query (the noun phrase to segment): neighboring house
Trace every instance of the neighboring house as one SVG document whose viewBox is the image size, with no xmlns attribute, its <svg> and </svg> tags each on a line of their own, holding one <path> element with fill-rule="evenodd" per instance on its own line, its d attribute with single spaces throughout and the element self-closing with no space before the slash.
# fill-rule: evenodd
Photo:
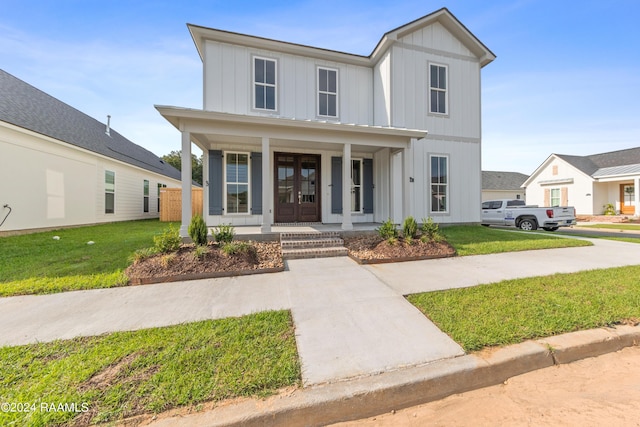
<svg viewBox="0 0 640 427">
<path fill-rule="evenodd" d="M 207 224 L 260 225 L 263 232 L 271 231 L 271 224 L 307 222 L 336 223 L 346 230 L 361 222 L 401 221 L 410 214 L 419 220 L 430 216 L 440 223 L 476 223 L 480 222 L 481 177 L 481 69 L 495 59 L 495 55 L 446 9 L 442 9 L 386 33 L 368 57 L 192 25 L 187 25 L 203 63 L 204 105 L 202 110 L 156 105 L 157 110 L 182 133 L 182 156 L 190 156 L 192 141 L 205 153 L 205 189 L 204 212 Z M 186 234 L 189 201 L 183 197 L 182 235 Z M 183 185 L 190 183 L 190 171 L 183 170 Z"/>
<path fill-rule="evenodd" d="M 147 150 L 133 143 L 109 127 L 0 69 L 0 222 L 8 215 L 0 228 L 0 233 L 15 231 L 158 217 L 160 187 L 180 187 L 180 172 Z"/>
<path fill-rule="evenodd" d="M 516 172 L 492 171 L 482 171 L 482 201 L 501 199 L 524 199 L 525 193 L 524 189 L 521 185 L 527 180 L 528 176 L 524 174 Z"/>
<path fill-rule="evenodd" d="M 526 203 L 549 206 L 568 205 L 575 207 L 578 215 L 598 215 L 603 214 L 606 204 L 612 204 L 617 212 L 624 215 L 639 216 L 640 211 L 635 208 L 640 205 L 640 195 L 638 191 L 640 184 L 640 147 L 585 156 L 577 156 L 552 154 L 539 166 L 523 185 L 526 187 Z"/>
</svg>

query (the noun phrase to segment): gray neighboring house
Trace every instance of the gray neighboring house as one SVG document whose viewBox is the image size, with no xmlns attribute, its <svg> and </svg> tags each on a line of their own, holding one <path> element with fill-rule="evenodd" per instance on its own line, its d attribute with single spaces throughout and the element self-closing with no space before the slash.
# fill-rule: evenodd
<svg viewBox="0 0 640 427">
<path fill-rule="evenodd" d="M 640 195 L 637 189 L 640 185 L 640 147 L 582 156 L 552 154 L 541 164 L 525 182 L 527 203 L 549 206 L 574 206 L 579 215 L 599 215 L 603 213 L 606 205 L 611 204 L 617 213 L 624 215 L 639 216 L 640 211 L 635 208 L 640 205 Z"/>
<path fill-rule="evenodd" d="M 525 199 L 525 189 L 521 187 L 527 179 L 528 175 L 516 172 L 494 171 L 482 171 L 482 201 L 500 199 Z"/>
<path fill-rule="evenodd" d="M 159 189 L 166 187 L 180 187 L 180 172 L 151 152 L 132 142 L 108 126 L 0 69 L 0 224 L 0 234 L 30 230 L 159 217 Z"/>
</svg>

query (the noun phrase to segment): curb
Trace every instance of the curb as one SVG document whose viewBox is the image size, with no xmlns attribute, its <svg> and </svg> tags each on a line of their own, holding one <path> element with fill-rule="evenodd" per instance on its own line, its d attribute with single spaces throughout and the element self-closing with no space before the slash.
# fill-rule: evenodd
<svg viewBox="0 0 640 427">
<path fill-rule="evenodd" d="M 210 427 L 231 426 L 319 426 L 344 421 L 356 420 L 437 400 L 459 393 L 498 384 L 511 377 L 558 364 L 563 364 L 620 350 L 626 347 L 640 345 L 640 326 L 629 326 L 621 325 L 614 328 L 605 328 L 575 332 L 531 341 L 445 360 L 356 379 L 311 387 L 295 391 L 290 396 L 274 396 L 264 399 L 250 399 L 238 403 L 221 406 L 205 412 L 174 416 L 141 424 L 155 426 L 206 426 Z"/>
</svg>

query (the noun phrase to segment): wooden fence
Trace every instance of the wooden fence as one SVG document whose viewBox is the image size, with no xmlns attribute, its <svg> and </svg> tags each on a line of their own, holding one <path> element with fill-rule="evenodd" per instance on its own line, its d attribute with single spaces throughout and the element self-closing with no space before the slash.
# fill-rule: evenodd
<svg viewBox="0 0 640 427">
<path fill-rule="evenodd" d="M 179 188 L 162 188 L 160 192 L 160 221 L 166 222 L 175 221 L 181 221 L 182 205 L 182 190 Z M 203 193 L 202 188 L 192 188 L 192 213 L 198 213 L 202 214 L 203 210 Z"/>
</svg>

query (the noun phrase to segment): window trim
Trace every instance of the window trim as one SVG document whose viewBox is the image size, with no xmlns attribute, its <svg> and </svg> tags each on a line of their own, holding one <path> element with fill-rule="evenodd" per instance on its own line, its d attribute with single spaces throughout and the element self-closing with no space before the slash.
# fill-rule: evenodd
<svg viewBox="0 0 640 427">
<path fill-rule="evenodd" d="M 433 153 L 428 155 L 428 189 L 429 211 L 430 215 L 448 215 L 450 211 L 450 156 L 446 154 Z M 432 159 L 435 157 L 446 159 L 446 183 L 444 184 L 438 183 L 434 184 L 432 180 Z M 445 210 L 434 210 L 432 187 L 433 185 L 445 185 L 445 192 L 444 194 L 446 203 Z"/>
<path fill-rule="evenodd" d="M 360 193 L 359 202 L 360 210 L 353 210 L 353 206 L 350 206 L 350 213 L 361 214 L 364 212 L 364 196 L 363 198 L 364 192 L 363 180 L 364 176 L 363 165 L 364 165 L 363 158 L 351 158 L 351 166 L 350 171 L 351 169 L 350 180 L 350 189 L 352 194 L 354 194 L 354 188 L 357 187 L 353 183 L 353 166 L 354 162 L 359 162 L 360 166 L 359 170 L 360 172 L 360 181 L 359 179 L 360 184 L 357 185 L 358 188 L 360 188 Z"/>
<path fill-rule="evenodd" d="M 279 72 L 278 61 L 277 59 L 258 55 L 252 55 L 251 60 L 252 61 L 251 66 L 252 73 L 251 74 L 251 94 L 252 102 L 251 106 L 252 110 L 262 112 L 277 113 L 279 109 L 278 82 Z M 274 62 L 275 76 L 275 82 L 273 85 L 266 83 L 256 82 L 256 59 Z M 264 108 L 260 108 L 256 106 L 256 85 L 258 84 L 265 86 L 274 87 L 274 109 Z"/>
<path fill-rule="evenodd" d="M 450 105 L 449 104 L 449 88 L 450 84 L 449 73 L 449 66 L 445 64 L 433 62 L 428 62 L 428 79 L 427 86 L 428 84 L 427 102 L 428 106 L 427 107 L 428 114 L 431 115 L 441 117 L 448 117 Z M 438 88 L 431 86 L 431 70 L 432 66 L 440 67 L 445 69 L 445 78 L 446 80 L 444 89 Z M 444 106 L 445 112 L 432 111 L 431 106 L 431 95 L 433 90 L 440 92 L 444 92 Z"/>
<path fill-rule="evenodd" d="M 330 119 L 334 120 L 339 119 L 340 114 L 339 107 L 339 69 L 318 65 L 316 68 L 316 114 L 318 118 L 326 119 Z M 320 89 L 320 70 L 323 70 L 335 72 L 336 76 L 336 92 L 322 91 Z M 336 116 L 329 115 L 325 115 L 321 114 L 320 109 L 320 94 L 335 95 L 336 103 L 335 108 L 336 112 Z"/>
<path fill-rule="evenodd" d="M 252 215 L 251 196 L 251 152 L 235 151 L 223 151 L 223 211 L 222 215 L 237 216 L 247 216 Z M 230 213 L 228 210 L 228 192 L 227 190 L 229 182 L 227 180 L 227 162 L 228 156 L 234 154 L 247 155 L 247 196 L 247 212 L 236 212 Z M 237 184 L 244 184 L 244 182 L 241 183 L 237 182 L 231 182 Z"/>
<path fill-rule="evenodd" d="M 105 198 L 104 213 L 107 215 L 111 215 L 115 214 L 116 210 L 116 196 L 115 198 L 116 190 L 116 175 L 115 171 L 104 169 L 104 183 L 105 185 L 104 190 Z M 113 212 L 107 212 L 107 204 L 106 200 L 107 194 L 113 194 Z M 107 174 L 109 173 L 113 175 L 113 190 L 107 190 Z"/>
</svg>

